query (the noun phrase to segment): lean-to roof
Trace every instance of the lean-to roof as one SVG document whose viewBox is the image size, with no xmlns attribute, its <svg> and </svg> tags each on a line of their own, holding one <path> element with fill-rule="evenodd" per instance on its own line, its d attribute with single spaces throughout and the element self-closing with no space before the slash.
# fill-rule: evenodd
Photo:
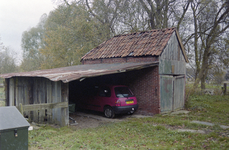
<svg viewBox="0 0 229 150">
<path fill-rule="evenodd" d="M 40 70 L 28 72 L 14 73 L 5 74 L 1 74 L 0 77 L 4 78 L 19 77 L 42 77 L 50 79 L 52 81 L 61 81 L 65 83 L 83 78 L 93 77 L 98 76 L 111 74 L 124 72 L 134 70 L 145 68 L 157 65 L 159 63 L 157 62 L 145 62 L 141 63 L 126 63 L 106 64 L 101 64 L 83 65 L 79 65 L 67 67 L 58 68 L 45 70 Z"/>
</svg>

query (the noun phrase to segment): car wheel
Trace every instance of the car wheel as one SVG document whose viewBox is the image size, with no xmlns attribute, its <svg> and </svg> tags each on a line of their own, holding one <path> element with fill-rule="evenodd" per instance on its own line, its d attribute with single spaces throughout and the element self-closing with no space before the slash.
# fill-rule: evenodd
<svg viewBox="0 0 229 150">
<path fill-rule="evenodd" d="M 134 111 L 130 111 L 126 114 L 131 115 L 135 112 Z"/>
<path fill-rule="evenodd" d="M 113 109 L 110 107 L 108 106 L 104 108 L 104 113 L 105 117 L 109 118 L 113 118 L 115 115 Z"/>
</svg>

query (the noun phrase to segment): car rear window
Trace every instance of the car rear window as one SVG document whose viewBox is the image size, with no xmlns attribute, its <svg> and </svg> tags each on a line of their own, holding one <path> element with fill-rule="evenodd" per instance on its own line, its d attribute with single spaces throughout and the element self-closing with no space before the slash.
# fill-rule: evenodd
<svg viewBox="0 0 229 150">
<path fill-rule="evenodd" d="M 133 94 L 128 87 L 115 87 L 115 91 L 116 97 L 132 97 L 133 95 Z"/>
</svg>

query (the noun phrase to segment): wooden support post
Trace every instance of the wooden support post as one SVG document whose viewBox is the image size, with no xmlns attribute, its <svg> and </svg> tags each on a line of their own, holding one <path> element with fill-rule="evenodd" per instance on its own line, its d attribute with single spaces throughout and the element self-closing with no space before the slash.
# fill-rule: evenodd
<svg viewBox="0 0 229 150">
<path fill-rule="evenodd" d="M 227 83 L 224 83 L 223 94 L 224 95 L 226 95 L 227 91 Z"/>
</svg>

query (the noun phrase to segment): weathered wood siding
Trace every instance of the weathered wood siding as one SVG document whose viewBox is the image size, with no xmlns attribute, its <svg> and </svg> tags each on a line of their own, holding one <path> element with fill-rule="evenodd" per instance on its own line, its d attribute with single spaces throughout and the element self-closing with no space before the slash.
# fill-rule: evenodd
<svg viewBox="0 0 229 150">
<path fill-rule="evenodd" d="M 184 103 L 185 91 L 185 78 L 183 77 L 174 77 L 174 99 L 173 110 L 176 110 L 184 107 Z"/>
<path fill-rule="evenodd" d="M 174 32 L 171 37 L 167 44 L 167 45 L 159 58 L 159 74 L 175 75 L 184 74 L 186 73 L 186 63 L 184 57 L 184 55 L 182 51 L 178 42 L 177 37 L 175 33 L 176 32 Z"/>
<path fill-rule="evenodd" d="M 174 111 L 178 109 L 182 109 L 184 106 L 185 86 L 185 82 L 186 64 L 183 52 L 182 51 L 176 35 L 174 31 L 171 37 L 166 46 L 164 50 L 159 58 L 159 66 L 160 86 L 160 109 L 162 113 L 167 112 Z"/>
<path fill-rule="evenodd" d="M 8 82 L 9 86 L 7 96 L 7 101 L 9 101 L 9 106 L 16 106 L 23 109 L 23 105 L 42 104 L 56 104 L 61 102 L 65 102 L 68 103 L 68 83 L 62 83 L 61 81 L 55 82 L 49 80 L 45 78 L 21 77 L 13 77 L 15 78 L 6 79 L 10 81 Z M 57 124 L 63 126 L 67 125 L 69 120 L 68 107 L 64 107 L 60 108 L 52 107 L 54 108 L 46 109 L 38 109 L 31 111 L 23 111 L 24 115 L 25 116 L 26 116 L 32 121 L 40 123 L 47 122 Z"/>
<path fill-rule="evenodd" d="M 162 76 L 161 74 L 160 79 L 160 106 L 162 114 L 164 112 L 172 111 L 173 103 L 173 76 L 164 75 Z"/>
<path fill-rule="evenodd" d="M 160 75 L 160 108 L 162 113 L 165 112 L 175 111 L 176 110 L 181 109 L 184 107 L 185 85 L 185 80 L 184 76 L 178 76 L 164 75 Z"/>
</svg>

